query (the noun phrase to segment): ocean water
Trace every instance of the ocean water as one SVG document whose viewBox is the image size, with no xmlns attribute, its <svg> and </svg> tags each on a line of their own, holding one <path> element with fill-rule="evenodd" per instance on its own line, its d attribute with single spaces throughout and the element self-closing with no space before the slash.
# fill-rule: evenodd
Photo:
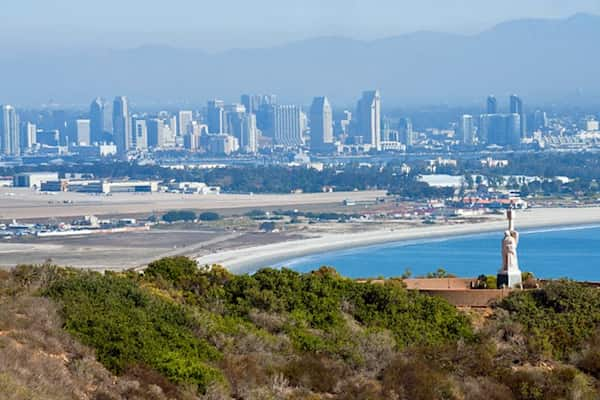
<svg viewBox="0 0 600 400">
<path fill-rule="evenodd" d="M 284 266 L 303 272 L 310 271 L 325 265 L 335 267 L 342 275 L 354 278 L 365 277 L 393 277 L 402 275 L 407 268 L 411 271 L 413 277 L 423 275 L 441 268 L 455 275 L 463 277 L 473 277 L 483 274 L 496 274 L 501 265 L 501 243 L 503 232 L 455 237 L 445 239 L 437 239 L 401 242 L 312 255 L 277 263 L 278 266 Z M 579 280 L 600 281 L 600 226 L 584 226 L 522 231 L 518 248 L 518 254 L 521 270 L 533 272 L 538 278 L 569 278 Z"/>
</svg>

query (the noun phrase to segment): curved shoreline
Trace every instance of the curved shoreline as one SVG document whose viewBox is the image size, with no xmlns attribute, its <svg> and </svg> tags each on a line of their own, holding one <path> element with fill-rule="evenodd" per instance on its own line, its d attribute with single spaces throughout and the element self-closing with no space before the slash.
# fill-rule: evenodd
<svg viewBox="0 0 600 400">
<path fill-rule="evenodd" d="M 283 261 L 329 252 L 401 242 L 412 240 L 443 238 L 450 238 L 474 234 L 497 232 L 502 232 L 506 226 L 506 220 L 499 216 L 492 221 L 477 223 L 452 224 L 414 227 L 395 230 L 380 230 L 357 233 L 324 234 L 318 237 L 296 240 L 273 244 L 230 250 L 207 255 L 197 258 L 198 264 L 203 265 L 221 264 L 234 273 L 245 273 Z M 534 209 L 518 212 L 516 222 L 517 229 L 546 228 L 552 228 L 600 224 L 600 207 L 588 207 L 584 208 L 556 208 Z"/>
</svg>

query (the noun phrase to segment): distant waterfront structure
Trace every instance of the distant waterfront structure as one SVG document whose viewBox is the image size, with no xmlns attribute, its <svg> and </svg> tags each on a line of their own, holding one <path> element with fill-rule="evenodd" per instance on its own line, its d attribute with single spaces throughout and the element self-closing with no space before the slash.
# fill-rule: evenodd
<svg viewBox="0 0 600 400">
<path fill-rule="evenodd" d="M 125 153 L 132 147 L 131 123 L 129 111 L 128 101 L 125 96 L 119 96 L 114 99 L 113 106 L 113 122 L 114 140 L 117 147 L 117 151 L 120 153 Z"/>
<path fill-rule="evenodd" d="M 20 154 L 20 140 L 19 119 L 15 108 L 10 105 L 2 105 L 0 108 L 0 153 L 7 155 L 16 155 Z"/>
<path fill-rule="evenodd" d="M 206 119 L 208 127 L 210 133 L 218 134 L 223 133 L 228 133 L 225 129 L 225 111 L 224 109 L 225 105 L 223 101 L 215 99 L 208 102 L 207 106 L 207 110 Z"/>
<path fill-rule="evenodd" d="M 465 145 L 470 146 L 474 144 L 475 130 L 474 124 L 472 115 L 465 114 L 461 118 L 459 128 L 460 135 L 460 139 L 461 143 Z"/>
<path fill-rule="evenodd" d="M 102 98 L 97 98 L 90 104 L 90 143 L 101 143 L 105 141 L 105 135 L 106 131 L 105 120 L 106 120 L 105 115 L 105 102 Z"/>
<path fill-rule="evenodd" d="M 310 111 L 311 150 L 316 151 L 323 151 L 328 149 L 333 143 L 333 116 L 331 106 L 327 97 L 315 97 L 313 100 Z"/>
<path fill-rule="evenodd" d="M 187 134 L 191 133 L 193 118 L 193 111 L 185 110 L 180 110 L 178 113 L 178 127 L 177 132 L 178 136 L 183 136 Z"/>
<path fill-rule="evenodd" d="M 362 136 L 362 141 L 371 145 L 371 147 L 377 150 L 381 150 L 381 97 L 378 90 L 364 91 L 361 98 L 358 102 L 356 113 L 356 129 L 355 136 Z"/>
<path fill-rule="evenodd" d="M 487 99 L 487 103 L 486 112 L 488 114 L 497 114 L 498 112 L 498 103 L 496 98 L 494 95 L 490 95 Z"/>
<path fill-rule="evenodd" d="M 398 125 L 398 129 L 399 141 L 403 144 L 408 148 L 414 145 L 414 139 L 413 126 L 412 122 L 410 118 L 400 118 Z"/>
<path fill-rule="evenodd" d="M 273 137 L 275 144 L 286 146 L 299 146 L 303 144 L 302 130 L 301 125 L 301 112 L 300 107 L 293 105 L 275 105 L 273 108 Z"/>
</svg>

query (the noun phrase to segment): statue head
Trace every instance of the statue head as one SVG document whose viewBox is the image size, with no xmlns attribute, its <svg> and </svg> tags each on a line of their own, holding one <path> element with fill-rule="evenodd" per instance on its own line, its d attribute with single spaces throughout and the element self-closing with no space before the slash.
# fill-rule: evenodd
<svg viewBox="0 0 600 400">
<path fill-rule="evenodd" d="M 511 236 L 511 235 L 510 231 L 506 230 L 504 233 L 505 237 L 507 237 Z"/>
</svg>

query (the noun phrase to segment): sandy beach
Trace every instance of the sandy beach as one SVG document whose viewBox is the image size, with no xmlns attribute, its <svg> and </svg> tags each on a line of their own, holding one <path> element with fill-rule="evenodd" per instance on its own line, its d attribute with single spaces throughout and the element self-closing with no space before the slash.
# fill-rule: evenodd
<svg viewBox="0 0 600 400">
<path fill-rule="evenodd" d="M 360 233 L 336 234 L 324 234 L 318 237 L 309 238 L 268 245 L 223 251 L 197 258 L 198 263 L 202 265 L 221 264 L 234 273 L 250 272 L 258 268 L 272 265 L 279 262 L 308 255 L 402 241 L 435 238 L 459 236 L 497 231 L 501 234 L 506 228 L 506 221 L 504 216 L 498 215 L 485 222 L 441 225 L 432 225 L 391 230 L 379 230 Z M 547 228 L 566 226 L 591 225 L 600 224 L 600 207 L 589 207 L 585 208 L 539 208 L 516 212 L 516 229 Z"/>
</svg>

